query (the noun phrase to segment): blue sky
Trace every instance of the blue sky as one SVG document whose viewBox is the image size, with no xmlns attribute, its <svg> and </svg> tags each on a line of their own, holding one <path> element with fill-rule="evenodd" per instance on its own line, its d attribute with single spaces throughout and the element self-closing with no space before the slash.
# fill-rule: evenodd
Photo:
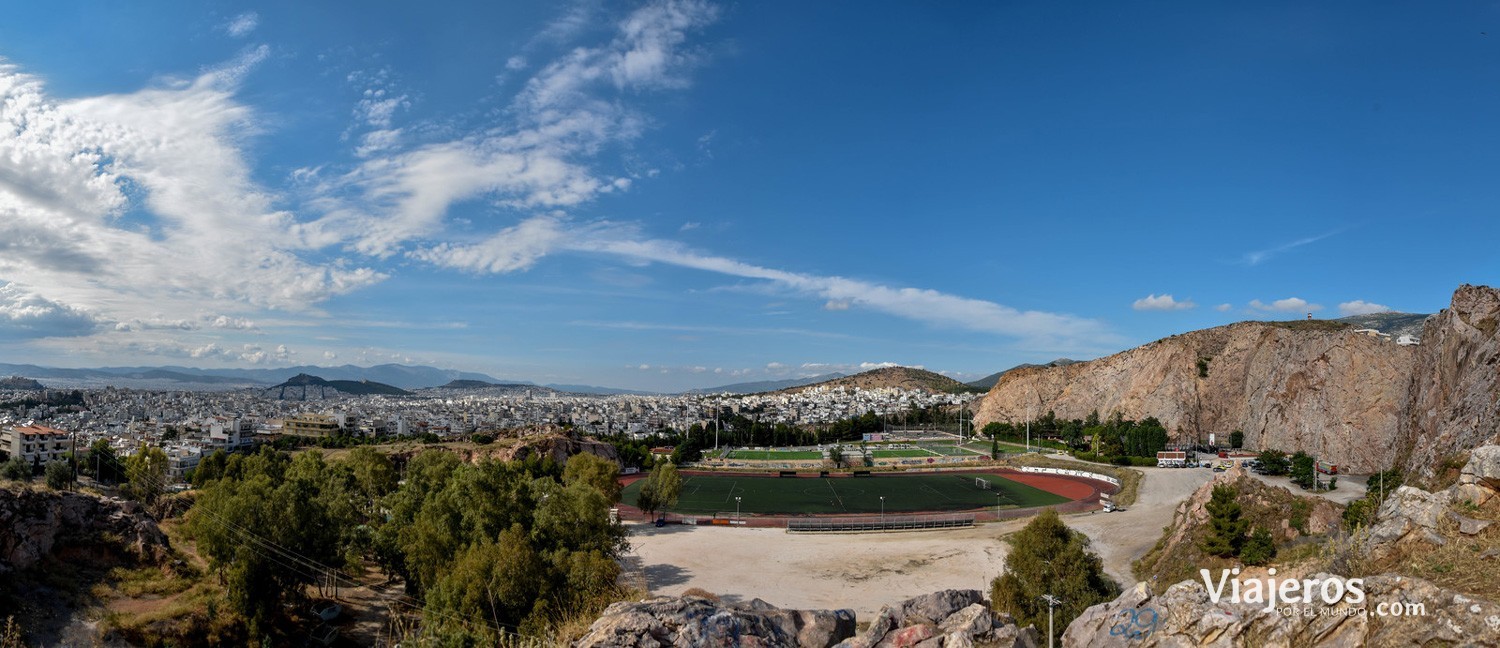
<svg viewBox="0 0 1500 648">
<path fill-rule="evenodd" d="M 668 390 L 904 363 L 971 379 L 1024 362 L 1096 357 L 1178 332 L 1239 321 L 1383 311 L 1436 312 L 1459 283 L 1495 283 L 1500 195 L 1500 8 L 1493 4 L 1268 4 L 1231 8 L 1186 3 L 1091 5 L 1047 3 L 375 3 L 83 2 L 9 3 L 0 45 L 0 359 L 63 366 L 178 364 L 204 367 L 406 362 L 486 372 L 497 377 Z"/>
</svg>

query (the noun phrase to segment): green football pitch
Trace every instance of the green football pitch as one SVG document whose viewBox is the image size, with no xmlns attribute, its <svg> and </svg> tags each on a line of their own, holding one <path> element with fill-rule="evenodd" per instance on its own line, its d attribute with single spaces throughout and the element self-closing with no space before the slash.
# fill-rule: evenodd
<svg viewBox="0 0 1500 648">
<path fill-rule="evenodd" d="M 686 475 L 677 504 L 670 509 L 675 513 L 710 514 L 735 511 L 738 496 L 740 512 L 756 514 L 852 514 L 881 512 L 883 495 L 886 513 L 977 509 L 998 506 L 1009 508 L 1047 506 L 1067 502 L 1067 498 L 991 474 L 942 473 L 915 475 L 880 475 L 864 478 L 787 478 L 729 475 Z M 624 489 L 622 501 L 635 506 L 643 480 L 637 480 Z M 976 486 L 976 478 L 984 479 L 993 486 L 989 490 Z"/>
<path fill-rule="evenodd" d="M 815 460 L 823 458 L 823 453 L 818 451 L 750 450 L 734 450 L 728 457 L 732 459 L 749 460 Z"/>
<path fill-rule="evenodd" d="M 917 449 L 872 449 L 870 452 L 873 458 L 922 458 L 934 456 L 934 454 L 925 450 Z"/>
</svg>

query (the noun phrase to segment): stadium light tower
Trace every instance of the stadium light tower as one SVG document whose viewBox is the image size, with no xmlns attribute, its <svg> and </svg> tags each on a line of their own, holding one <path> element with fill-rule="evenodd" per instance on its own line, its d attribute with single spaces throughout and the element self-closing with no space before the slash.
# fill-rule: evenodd
<svg viewBox="0 0 1500 648">
<path fill-rule="evenodd" d="M 1048 604 L 1049 612 L 1048 643 L 1049 648 L 1053 648 L 1054 637 L 1053 616 L 1055 607 L 1062 603 L 1062 599 L 1050 594 L 1046 594 L 1040 597 Z"/>
<path fill-rule="evenodd" d="M 881 507 L 881 523 L 882 529 L 884 528 L 885 520 L 884 506 L 885 496 L 879 496 L 880 503 Z"/>
<path fill-rule="evenodd" d="M 735 517 L 737 520 L 740 519 L 741 496 L 735 496 L 736 506 L 736 510 Z"/>
</svg>

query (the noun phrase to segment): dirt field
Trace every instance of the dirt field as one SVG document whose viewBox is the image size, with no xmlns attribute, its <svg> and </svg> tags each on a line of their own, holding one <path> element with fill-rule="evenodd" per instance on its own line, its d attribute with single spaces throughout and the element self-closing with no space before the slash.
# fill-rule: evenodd
<svg viewBox="0 0 1500 648">
<path fill-rule="evenodd" d="M 987 591 L 989 580 L 1000 573 L 1008 547 L 999 538 L 1024 526 L 1024 519 L 953 531 L 847 535 L 790 535 L 779 529 L 632 525 L 630 567 L 640 571 L 654 594 L 675 595 L 695 586 L 733 601 L 760 598 L 778 606 L 801 608 L 852 608 L 861 620 L 870 620 L 883 604 L 946 588 L 973 588 Z M 1214 474 L 1207 470 L 1146 468 L 1139 501 L 1127 511 L 1064 516 L 1067 524 L 1089 535 L 1107 570 L 1115 579 L 1129 584 L 1130 562 L 1151 548 L 1171 519 L 1174 506 Z"/>
</svg>

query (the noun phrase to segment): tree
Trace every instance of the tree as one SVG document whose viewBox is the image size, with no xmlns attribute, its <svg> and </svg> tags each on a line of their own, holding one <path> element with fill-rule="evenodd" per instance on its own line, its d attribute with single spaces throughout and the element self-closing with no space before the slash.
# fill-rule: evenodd
<svg viewBox="0 0 1500 648">
<path fill-rule="evenodd" d="M 1070 622 L 1090 606 L 1113 599 L 1119 592 L 1118 586 L 1104 575 L 1101 558 L 1087 550 L 1087 537 L 1068 528 L 1053 509 L 1046 509 L 1011 538 L 1012 549 L 1005 559 L 1004 573 L 992 581 L 991 594 L 994 610 L 1014 615 L 1018 626 L 1032 624 L 1046 628 L 1048 607 L 1041 597 L 1046 594 L 1060 597 L 1063 603 L 1055 609 L 1055 630 L 1060 635 Z"/>
<path fill-rule="evenodd" d="M 14 456 L 0 467 L 0 475 L 7 479 L 20 481 L 29 480 L 32 476 L 32 465 L 19 456 Z"/>
<path fill-rule="evenodd" d="M 194 487 L 200 488 L 209 483 L 222 477 L 228 462 L 228 456 L 223 449 L 219 449 L 201 460 L 194 470 L 190 481 Z"/>
<path fill-rule="evenodd" d="M 657 511 L 667 509 L 676 504 L 681 488 L 681 478 L 674 466 L 669 463 L 656 465 L 641 487 L 639 507 L 648 514 L 653 514 Z"/>
<path fill-rule="evenodd" d="M 1404 484 L 1404 476 L 1401 470 L 1397 468 L 1392 468 L 1371 475 L 1367 480 L 1367 497 L 1371 497 L 1377 507 L 1384 501 L 1384 497 Z"/>
<path fill-rule="evenodd" d="M 129 483 L 128 491 L 136 499 L 147 504 L 152 504 L 165 491 L 168 460 L 164 451 L 157 447 L 148 447 L 143 444 L 140 448 L 126 459 L 126 476 Z"/>
<path fill-rule="evenodd" d="M 835 469 L 843 468 L 846 462 L 844 455 L 842 445 L 835 444 L 829 448 L 828 460 Z"/>
<path fill-rule="evenodd" d="M 1000 457 L 1000 450 L 998 438 L 992 438 L 991 457 L 992 460 L 998 460 Z"/>
<path fill-rule="evenodd" d="M 1290 463 L 1285 453 L 1278 450 L 1268 449 L 1258 454 L 1257 461 L 1262 471 L 1269 475 L 1285 475 L 1289 469 Z"/>
<path fill-rule="evenodd" d="M 1237 490 L 1226 483 L 1214 486 L 1210 502 L 1206 506 L 1210 524 L 1209 535 L 1200 542 L 1200 548 L 1207 554 L 1223 557 L 1239 556 L 1249 521 L 1241 519 L 1241 507 L 1237 500 Z"/>
<path fill-rule="evenodd" d="M 1289 474 L 1293 483 L 1304 488 L 1312 488 L 1316 477 L 1316 461 L 1311 457 L 1303 452 L 1299 451 L 1291 457 Z"/>
<path fill-rule="evenodd" d="M 47 464 L 45 471 L 46 482 L 49 488 L 56 490 L 65 490 L 73 480 L 73 472 L 67 461 L 52 461 Z"/>
<path fill-rule="evenodd" d="M 1240 557 L 1248 565 L 1264 565 L 1276 556 L 1276 547 L 1273 539 L 1268 530 L 1258 525 L 1244 545 L 1240 553 Z"/>
<path fill-rule="evenodd" d="M 1231 448 L 1242 448 L 1244 440 L 1244 431 L 1236 429 L 1232 431 L 1229 437 L 1229 444 Z"/>
<path fill-rule="evenodd" d="M 612 504 L 620 499 L 621 487 L 618 481 L 619 475 L 619 466 L 616 462 L 588 453 L 581 453 L 569 458 L 565 467 L 563 475 L 563 484 L 583 483 L 599 491 Z"/>
</svg>

